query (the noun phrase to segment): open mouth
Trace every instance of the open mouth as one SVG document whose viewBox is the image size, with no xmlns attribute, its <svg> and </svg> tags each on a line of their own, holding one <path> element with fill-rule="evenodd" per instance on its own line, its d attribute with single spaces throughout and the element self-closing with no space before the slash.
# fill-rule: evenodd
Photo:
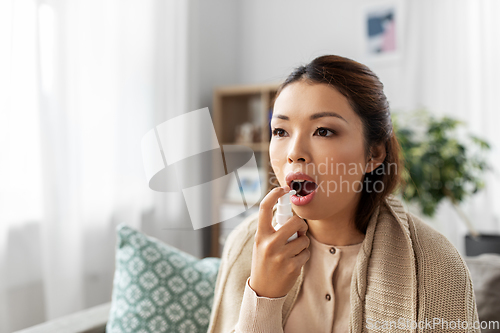
<svg viewBox="0 0 500 333">
<path fill-rule="evenodd" d="M 290 187 L 291 189 L 296 191 L 296 196 L 300 197 L 304 197 L 310 194 L 315 191 L 318 186 L 315 182 L 304 180 L 293 180 Z"/>
</svg>

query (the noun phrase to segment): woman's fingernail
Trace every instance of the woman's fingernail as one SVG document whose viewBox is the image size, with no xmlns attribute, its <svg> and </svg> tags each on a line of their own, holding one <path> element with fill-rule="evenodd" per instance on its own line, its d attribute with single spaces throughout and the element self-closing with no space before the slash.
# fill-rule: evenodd
<svg viewBox="0 0 500 333">
<path fill-rule="evenodd" d="M 287 184 L 284 188 L 286 192 L 289 192 L 290 190 L 290 188 Z"/>
</svg>

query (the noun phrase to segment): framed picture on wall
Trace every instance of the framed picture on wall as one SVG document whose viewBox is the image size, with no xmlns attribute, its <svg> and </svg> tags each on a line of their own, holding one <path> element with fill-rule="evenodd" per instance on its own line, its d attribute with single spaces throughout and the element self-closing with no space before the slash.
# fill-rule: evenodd
<svg viewBox="0 0 500 333">
<path fill-rule="evenodd" d="M 403 46 L 402 35 L 402 21 L 403 19 L 402 0 L 381 0 L 371 2 L 363 6 L 361 10 L 362 29 L 363 35 L 362 39 L 363 57 L 365 62 L 371 64 L 379 64 L 383 63 L 390 64 L 399 60 L 401 56 Z"/>
</svg>

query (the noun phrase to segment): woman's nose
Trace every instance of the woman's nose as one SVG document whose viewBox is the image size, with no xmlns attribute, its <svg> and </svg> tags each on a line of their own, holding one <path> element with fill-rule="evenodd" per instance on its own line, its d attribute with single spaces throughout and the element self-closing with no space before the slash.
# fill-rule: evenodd
<svg viewBox="0 0 500 333">
<path fill-rule="evenodd" d="M 296 160 L 297 162 L 306 162 L 305 158 L 299 158 L 297 159 Z M 288 160 L 289 163 L 294 163 L 292 162 L 296 161 L 293 159 L 289 157 Z"/>
<path fill-rule="evenodd" d="M 296 139 L 294 143 L 292 144 L 288 153 L 287 160 L 288 158 L 288 163 L 292 163 L 303 162 L 309 163 L 310 159 L 308 151 L 306 147 L 300 141 Z"/>
</svg>

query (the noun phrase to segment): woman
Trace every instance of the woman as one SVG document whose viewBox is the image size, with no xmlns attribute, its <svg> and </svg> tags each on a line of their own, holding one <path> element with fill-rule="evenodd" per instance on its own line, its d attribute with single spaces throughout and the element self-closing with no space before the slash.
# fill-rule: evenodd
<svg viewBox="0 0 500 333">
<path fill-rule="evenodd" d="M 459 321 L 464 331 L 473 332 L 473 328 L 465 329 L 463 322 L 470 326 L 478 319 L 469 272 L 456 249 L 439 233 L 425 224 L 416 216 L 406 212 L 397 198 L 392 195 L 400 183 L 401 168 L 399 144 L 393 131 L 388 103 L 381 83 L 375 74 L 365 66 L 347 58 L 331 55 L 317 58 L 307 65 L 298 67 L 281 86 L 275 100 L 271 125 L 270 159 L 273 170 L 280 185 L 269 192 L 261 202 L 259 212 L 249 217 L 232 232 L 226 241 L 216 286 L 209 332 L 225 333 L 232 332 L 341 332 L 446 330 Z M 276 232 L 275 203 L 291 188 L 298 192 L 291 196 L 294 215 Z M 299 238 L 288 242 L 288 238 L 298 232 Z"/>
</svg>

